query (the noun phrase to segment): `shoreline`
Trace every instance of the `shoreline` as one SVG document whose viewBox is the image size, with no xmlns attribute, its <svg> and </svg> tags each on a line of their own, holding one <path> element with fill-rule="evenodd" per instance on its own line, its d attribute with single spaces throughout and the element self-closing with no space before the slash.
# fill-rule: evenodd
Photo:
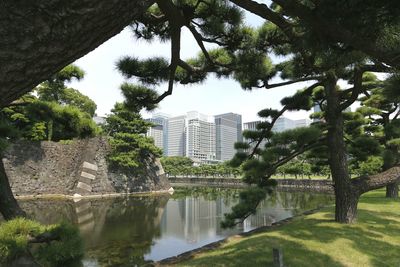
<svg viewBox="0 0 400 267">
<path fill-rule="evenodd" d="M 169 181 L 172 186 L 180 187 L 203 186 L 217 187 L 240 188 L 245 188 L 251 186 L 245 183 L 239 178 L 206 178 L 184 177 L 168 177 Z M 305 191 L 327 193 L 333 193 L 334 189 L 332 180 L 320 180 L 298 179 L 274 179 L 277 183 L 276 188 L 279 190 L 284 190 Z"/>
<path fill-rule="evenodd" d="M 108 193 L 88 195 L 76 195 L 54 194 L 42 194 L 20 195 L 15 195 L 16 200 L 25 200 L 46 199 L 50 199 L 71 200 L 75 200 L 79 201 L 81 199 L 91 199 L 112 198 L 116 197 L 135 196 L 147 196 L 156 195 L 173 194 L 174 190 L 171 186 L 171 188 L 167 190 L 162 190 L 142 192 L 120 193 Z"/>
</svg>

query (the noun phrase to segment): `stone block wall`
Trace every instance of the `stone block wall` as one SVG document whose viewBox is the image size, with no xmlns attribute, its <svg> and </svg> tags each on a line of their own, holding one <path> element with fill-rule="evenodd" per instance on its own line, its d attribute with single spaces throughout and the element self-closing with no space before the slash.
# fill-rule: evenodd
<svg viewBox="0 0 400 267">
<path fill-rule="evenodd" d="M 43 141 L 44 142 L 21 141 L 10 146 L 4 156 L 3 160 L 10 184 L 15 195 L 56 194 L 73 195 L 75 194 L 86 195 L 110 193 L 121 193 L 144 192 L 167 190 L 171 188 L 158 159 L 147 159 L 148 164 L 145 175 L 137 177 L 133 175 L 128 177 L 112 171 L 108 169 L 106 157 L 110 148 L 105 137 L 90 138 L 92 139 L 75 140 L 69 144 Z"/>
</svg>

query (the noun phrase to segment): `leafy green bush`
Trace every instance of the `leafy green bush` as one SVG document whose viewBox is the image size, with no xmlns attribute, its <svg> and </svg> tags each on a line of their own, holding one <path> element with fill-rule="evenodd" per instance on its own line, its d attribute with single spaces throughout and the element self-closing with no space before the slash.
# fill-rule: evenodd
<svg viewBox="0 0 400 267">
<path fill-rule="evenodd" d="M 65 266 L 69 263 L 80 259 L 83 255 L 83 243 L 78 230 L 75 226 L 65 223 L 50 225 L 42 225 L 37 222 L 23 218 L 17 218 L 12 220 L 5 222 L 0 225 L 0 264 L 6 264 L 23 255 L 31 254 L 38 262 L 44 266 Z M 49 236 L 56 237 L 54 241 L 38 244 L 34 251 L 28 240 L 44 233 Z"/>
</svg>

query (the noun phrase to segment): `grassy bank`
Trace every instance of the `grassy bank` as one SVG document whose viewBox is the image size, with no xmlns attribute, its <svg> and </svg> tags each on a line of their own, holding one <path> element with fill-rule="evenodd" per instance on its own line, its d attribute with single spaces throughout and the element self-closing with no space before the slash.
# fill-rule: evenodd
<svg viewBox="0 0 400 267">
<path fill-rule="evenodd" d="M 395 266 L 400 266 L 400 201 L 384 199 L 384 191 L 380 190 L 365 194 L 360 200 L 357 224 L 347 225 L 338 224 L 333 222 L 333 207 L 324 209 L 320 212 L 310 215 L 297 218 L 288 224 L 247 237 L 232 237 L 218 249 L 197 254 L 194 258 L 180 263 L 180 266 L 272 266 L 272 248 L 282 248 L 285 266 Z"/>
</svg>

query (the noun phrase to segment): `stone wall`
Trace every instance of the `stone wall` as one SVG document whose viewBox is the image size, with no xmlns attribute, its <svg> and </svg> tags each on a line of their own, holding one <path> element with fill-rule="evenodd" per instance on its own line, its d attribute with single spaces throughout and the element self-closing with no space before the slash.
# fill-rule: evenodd
<svg viewBox="0 0 400 267">
<path fill-rule="evenodd" d="M 113 193 L 121 193 L 144 192 L 167 190 L 171 188 L 158 159 L 149 159 L 146 171 L 146 175 L 138 177 L 130 176 L 126 176 L 109 170 L 106 161 L 106 156 L 110 148 L 105 137 L 90 138 L 92 139 L 77 140 L 73 141 L 69 144 L 43 141 L 44 142 L 21 141 L 10 146 L 4 156 L 3 160 L 10 184 L 15 195 L 56 194 L 72 195 L 76 194 L 87 195 Z"/>
</svg>

